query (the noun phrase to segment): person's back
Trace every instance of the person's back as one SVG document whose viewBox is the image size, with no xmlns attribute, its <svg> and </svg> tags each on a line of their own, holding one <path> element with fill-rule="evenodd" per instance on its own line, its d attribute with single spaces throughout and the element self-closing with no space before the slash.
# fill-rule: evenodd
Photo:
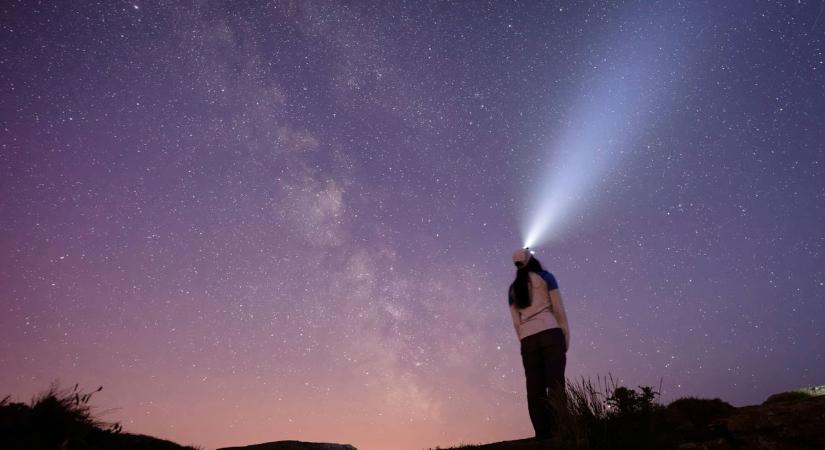
<svg viewBox="0 0 825 450">
<path fill-rule="evenodd" d="M 549 292 L 558 286 L 550 286 L 545 278 L 548 278 L 554 281 L 553 275 L 545 271 L 540 273 L 532 272 L 528 273 L 529 279 L 529 285 L 530 305 L 524 308 L 518 308 L 515 302 L 511 302 L 511 312 L 515 315 L 513 323 L 517 323 L 516 329 L 519 339 L 538 333 L 544 330 L 560 327 L 553 313 Z"/>
</svg>

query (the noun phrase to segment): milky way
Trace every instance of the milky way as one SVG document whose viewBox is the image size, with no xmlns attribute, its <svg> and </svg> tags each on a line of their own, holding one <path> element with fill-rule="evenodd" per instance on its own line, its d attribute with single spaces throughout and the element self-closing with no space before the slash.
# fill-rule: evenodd
<svg viewBox="0 0 825 450">
<path fill-rule="evenodd" d="M 577 168 L 595 198 L 572 209 L 560 236 L 535 250 L 560 283 L 571 325 L 567 375 L 572 379 L 611 374 L 629 386 L 661 384 L 663 402 L 683 396 L 721 397 L 737 405 L 760 402 L 773 392 L 825 382 L 822 321 L 825 317 L 825 5 L 818 2 L 648 2 L 303 2 L 45 3 L 3 2 L 0 50 L 0 395 L 26 400 L 53 382 L 105 389 L 94 397 L 104 420 L 122 421 L 125 429 L 211 448 L 285 439 L 352 443 L 362 450 L 406 450 L 531 436 L 519 350 L 504 294 L 513 275 L 510 253 L 522 243 L 523 222 L 542 202 L 538 190 L 556 175 L 551 163 L 571 147 L 551 145 L 591 131 L 607 142 L 619 138 L 624 156 L 603 166 Z M 641 50 L 655 56 L 649 68 L 627 64 Z M 632 131 L 615 119 L 625 108 L 632 109 Z M 657 46 L 658 32 L 675 38 Z"/>
</svg>

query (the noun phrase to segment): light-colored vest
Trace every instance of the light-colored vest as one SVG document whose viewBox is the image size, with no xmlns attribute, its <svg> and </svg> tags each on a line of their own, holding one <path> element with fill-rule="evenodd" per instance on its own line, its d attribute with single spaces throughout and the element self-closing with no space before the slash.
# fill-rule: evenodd
<svg viewBox="0 0 825 450">
<path fill-rule="evenodd" d="M 552 305 L 550 299 L 548 285 L 541 276 L 533 272 L 529 272 L 529 291 L 531 300 L 531 304 L 526 308 L 520 310 L 514 302 L 510 307 L 515 309 L 518 316 L 517 332 L 520 339 L 545 330 L 560 327 L 555 317 L 552 312 Z"/>
</svg>

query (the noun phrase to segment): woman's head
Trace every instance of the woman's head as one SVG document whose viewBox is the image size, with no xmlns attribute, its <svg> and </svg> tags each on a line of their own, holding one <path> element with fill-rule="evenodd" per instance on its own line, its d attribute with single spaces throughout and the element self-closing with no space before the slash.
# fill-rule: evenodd
<svg viewBox="0 0 825 450">
<path fill-rule="evenodd" d="M 544 270 L 541 264 L 527 248 L 517 250 L 513 255 L 513 262 L 517 268 L 516 277 L 510 288 L 510 298 L 511 304 L 514 302 L 519 309 L 523 309 L 531 305 L 531 300 L 529 294 L 529 272 L 541 272 Z"/>
<path fill-rule="evenodd" d="M 517 269 L 525 269 L 529 272 L 539 272 L 544 270 L 541 264 L 528 248 L 517 249 L 513 254 L 513 262 Z"/>
</svg>

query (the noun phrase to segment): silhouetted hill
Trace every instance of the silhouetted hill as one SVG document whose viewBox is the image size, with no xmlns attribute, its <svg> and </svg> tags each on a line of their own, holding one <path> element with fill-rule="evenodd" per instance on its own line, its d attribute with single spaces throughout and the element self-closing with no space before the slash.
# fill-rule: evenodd
<svg viewBox="0 0 825 450">
<path fill-rule="evenodd" d="M 654 401 L 658 393 L 648 387 L 642 387 L 640 392 L 615 385 L 605 392 L 597 392 L 589 381 L 569 385 L 563 413 L 559 420 L 561 430 L 555 439 L 537 442 L 529 439 L 455 447 L 451 450 L 667 450 L 820 450 L 825 448 L 825 386 L 797 390 L 771 396 L 763 404 L 736 408 L 719 399 L 683 398 L 662 407 Z M 81 393 L 76 386 L 72 389 L 61 391 L 54 387 L 28 404 L 10 402 L 8 396 L 0 402 L 0 450 L 197 450 L 193 448 L 149 436 L 123 433 L 118 424 L 108 424 L 95 419 L 88 404 L 93 393 Z M 219 450 L 358 450 L 352 445 L 293 441 L 280 441 L 240 447 L 227 447 Z"/>
<path fill-rule="evenodd" d="M 350 445 L 329 443 L 316 443 L 296 441 L 278 441 L 276 442 L 265 443 L 239 447 L 227 447 L 216 450 L 357 450 L 356 448 Z"/>
</svg>

